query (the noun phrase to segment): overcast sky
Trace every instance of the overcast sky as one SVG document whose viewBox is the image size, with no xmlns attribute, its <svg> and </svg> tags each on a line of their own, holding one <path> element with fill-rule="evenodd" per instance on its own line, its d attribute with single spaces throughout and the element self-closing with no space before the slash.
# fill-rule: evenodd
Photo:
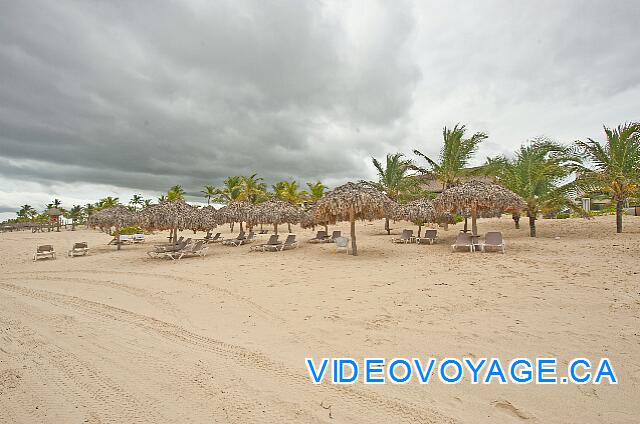
<svg viewBox="0 0 640 424">
<path fill-rule="evenodd" d="M 410 155 L 413 147 L 436 156 L 442 142 L 441 129 L 461 121 L 473 132 L 482 130 L 489 134 L 476 159 L 479 164 L 488 155 L 511 152 L 529 138 L 544 135 L 565 143 L 588 137 L 602 139 L 601 125 L 614 126 L 640 117 L 640 1 L 462 1 L 450 2 L 266 0 L 112 1 L 4 1 L 0 15 L 0 219 L 13 216 L 17 206 L 28 203 L 40 209 L 55 196 L 69 206 L 111 195 L 126 199 L 137 192 L 156 197 L 173 184 L 182 184 L 189 193 L 197 193 L 203 184 L 219 185 L 226 176 L 257 172 L 270 184 L 278 180 L 322 181 L 331 186 L 349 180 L 375 178 L 370 158 L 400 151 Z"/>
</svg>

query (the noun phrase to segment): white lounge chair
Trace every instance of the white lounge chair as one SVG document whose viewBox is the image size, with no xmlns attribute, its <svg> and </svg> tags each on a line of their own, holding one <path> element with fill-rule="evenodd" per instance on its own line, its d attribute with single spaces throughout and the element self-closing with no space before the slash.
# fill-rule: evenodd
<svg viewBox="0 0 640 424">
<path fill-rule="evenodd" d="M 413 238 L 413 230 L 405 229 L 402 233 L 400 238 L 393 238 L 390 240 L 394 243 L 411 243 Z"/>
<path fill-rule="evenodd" d="M 484 253 L 489 247 L 489 251 L 490 250 L 494 249 L 500 251 L 504 254 L 505 252 L 505 243 L 501 232 L 487 232 L 485 235 L 485 241 L 481 244 L 481 248 Z"/>
<path fill-rule="evenodd" d="M 336 248 L 335 253 L 337 253 L 341 251 L 343 251 L 348 254 L 349 248 L 349 238 L 340 236 L 335 238 L 334 241 Z"/>
<path fill-rule="evenodd" d="M 55 251 L 52 245 L 41 245 L 37 247 L 36 251 L 33 256 L 33 260 L 36 261 L 39 259 L 43 259 L 48 257 L 52 259 L 56 259 L 56 256 Z"/>
<path fill-rule="evenodd" d="M 195 243 L 190 243 L 185 246 L 181 249 L 176 251 L 170 252 L 166 252 L 164 255 L 174 260 L 179 260 L 185 257 L 194 256 L 198 256 L 205 257 L 208 250 L 208 247 L 204 241 L 199 241 Z"/>
<path fill-rule="evenodd" d="M 416 238 L 416 243 L 418 244 L 422 244 L 423 242 L 431 244 L 435 243 L 437 239 L 437 229 L 425 229 L 424 235 L 425 236 Z"/>
<path fill-rule="evenodd" d="M 134 234 L 132 238 L 132 242 L 135 243 L 144 243 L 145 241 L 145 235 L 143 234 Z"/>
<path fill-rule="evenodd" d="M 468 249 L 470 253 L 474 251 L 474 247 L 471 235 L 472 234 L 468 233 L 460 232 L 457 236 L 455 243 L 451 245 L 452 251 L 456 251 L 459 248 L 463 247 L 461 248 Z"/>
<path fill-rule="evenodd" d="M 72 249 L 68 251 L 68 256 L 71 257 L 80 256 L 84 256 L 88 254 L 89 250 L 87 242 L 80 242 L 78 243 L 74 243 Z"/>
</svg>

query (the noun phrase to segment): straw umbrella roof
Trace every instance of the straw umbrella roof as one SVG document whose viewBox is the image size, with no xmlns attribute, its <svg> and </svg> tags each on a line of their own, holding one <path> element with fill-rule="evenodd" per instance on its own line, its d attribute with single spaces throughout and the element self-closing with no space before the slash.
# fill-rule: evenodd
<svg viewBox="0 0 640 424">
<path fill-rule="evenodd" d="M 179 229 L 177 230 L 191 229 L 198 224 L 198 214 L 197 209 L 187 203 L 183 200 L 174 200 L 172 201 L 166 201 L 149 207 L 143 210 L 140 214 L 140 222 L 141 226 L 148 229 L 162 230 Z"/>
<path fill-rule="evenodd" d="M 212 206 L 208 206 L 204 207 L 195 209 L 196 218 L 194 221 L 195 227 L 190 229 L 205 231 L 208 231 L 212 229 L 217 227 L 218 224 L 222 223 L 222 218 L 217 210 Z"/>
<path fill-rule="evenodd" d="M 526 204 L 521 197 L 507 189 L 497 184 L 476 180 L 472 180 L 461 185 L 450 188 L 444 191 L 435 202 L 436 210 L 441 213 L 448 212 L 463 212 L 475 209 L 476 211 L 487 210 L 496 212 L 501 211 L 517 212 L 526 208 Z"/>
<path fill-rule="evenodd" d="M 355 220 L 371 220 L 383 218 L 392 214 L 393 209 L 396 204 L 387 196 L 371 185 L 365 182 L 355 183 L 349 182 L 332 190 L 317 202 L 314 218 L 319 222 L 325 222 L 330 224 L 334 224 L 338 221 L 350 221 L 351 249 L 352 255 L 357 256 L 357 248 L 355 226 Z"/>
<path fill-rule="evenodd" d="M 334 225 L 337 221 L 350 221 L 350 215 L 353 211 L 353 218 L 361 220 L 373 220 L 383 218 L 391 214 L 396 203 L 383 193 L 368 183 L 362 182 L 357 183 L 349 182 L 329 192 L 317 202 L 314 218 L 319 222 L 326 222 Z"/>
<path fill-rule="evenodd" d="M 477 235 L 477 218 L 482 214 L 495 216 L 499 211 L 519 212 L 526 208 L 526 203 L 520 196 L 501 186 L 490 182 L 476 180 L 472 180 L 464 184 L 447 189 L 440 195 L 436 201 L 436 212 L 443 213 L 449 212 L 466 214 L 470 213 L 472 221 L 472 233 Z"/>
<path fill-rule="evenodd" d="M 282 200 L 274 199 L 270 199 L 257 205 L 253 208 L 250 220 L 252 223 L 269 224 L 296 224 L 300 222 L 304 212 L 302 209 Z"/>
<path fill-rule="evenodd" d="M 252 218 L 254 206 L 250 202 L 242 201 L 234 201 L 218 210 L 218 213 L 222 223 L 246 222 L 250 222 Z"/>
<path fill-rule="evenodd" d="M 427 199 L 419 199 L 417 200 L 411 201 L 405 204 L 399 204 L 394 207 L 391 216 L 391 218 L 398 220 L 404 220 L 412 222 L 436 222 L 436 213 L 434 205 L 432 201 Z"/>
<path fill-rule="evenodd" d="M 300 226 L 305 229 L 320 225 L 327 225 L 330 223 L 327 221 L 322 221 L 317 219 L 315 215 L 317 209 L 317 205 L 313 205 L 309 210 L 303 212 L 300 221 Z"/>
<path fill-rule="evenodd" d="M 122 205 L 116 205 L 96 212 L 89 217 L 88 222 L 90 226 L 109 227 L 123 227 L 137 224 L 139 219 L 138 214 L 126 207 Z"/>
</svg>

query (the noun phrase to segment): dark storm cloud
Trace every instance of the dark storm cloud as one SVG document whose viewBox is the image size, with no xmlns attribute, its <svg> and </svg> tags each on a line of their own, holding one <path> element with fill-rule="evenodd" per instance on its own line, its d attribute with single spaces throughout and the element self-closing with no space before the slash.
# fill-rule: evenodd
<svg viewBox="0 0 640 424">
<path fill-rule="evenodd" d="M 418 147 L 430 154 L 438 153 L 442 126 L 464 121 L 472 131 L 483 130 L 491 135 L 478 156 L 510 151 L 528 137 L 544 134 L 564 140 L 596 135 L 602 122 L 611 125 L 637 117 L 640 76 L 640 43 L 637 36 L 640 6 L 637 2 L 456 2 L 455 6 L 433 2 L 229 1 L 80 2 L 27 0 L 4 3 L 0 19 L 0 183 L 13 190 L 17 182 L 38 183 L 37 192 L 52 192 L 57 183 L 91 183 L 158 193 L 177 183 L 196 193 L 204 183 L 220 184 L 225 176 L 257 172 L 271 183 L 279 179 L 321 180 L 334 184 L 348 179 L 373 178 L 369 157 Z"/>
<path fill-rule="evenodd" d="M 326 137 L 332 126 L 339 125 L 339 130 L 367 142 L 354 128 L 383 126 L 404 115 L 411 104 L 411 91 L 420 74 L 410 59 L 397 59 L 413 24 L 408 10 L 390 8 L 384 15 L 384 42 L 372 49 L 375 59 L 354 55 L 339 20 L 314 2 L 275 2 L 214 2 L 201 5 L 176 2 L 132 3 L 98 2 L 15 2 L 0 19 L 1 48 L 0 91 L 3 106 L 0 112 L 2 156 L 16 161 L 31 159 L 47 162 L 52 166 L 16 166 L 5 160 L 0 173 L 43 180 L 85 181 L 160 190 L 173 181 L 189 185 L 220 181 L 225 176 L 255 171 L 271 180 L 282 178 L 315 179 L 329 175 L 338 178 L 356 178 L 366 172 L 359 157 L 344 149 L 343 140 Z M 386 58 L 384 66 L 377 59 Z"/>
</svg>

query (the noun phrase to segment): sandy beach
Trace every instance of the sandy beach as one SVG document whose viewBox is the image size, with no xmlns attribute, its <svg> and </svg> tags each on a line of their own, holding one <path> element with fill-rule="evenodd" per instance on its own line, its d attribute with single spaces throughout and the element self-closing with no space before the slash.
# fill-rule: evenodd
<svg viewBox="0 0 640 424">
<path fill-rule="evenodd" d="M 502 230 L 507 242 L 507 253 L 451 253 L 450 246 L 461 225 L 441 232 L 438 245 L 392 244 L 383 229 L 383 221 L 357 224 L 359 257 L 336 254 L 332 244 L 315 245 L 302 241 L 298 249 L 274 253 L 249 252 L 249 247 L 210 246 L 208 256 L 177 261 L 150 259 L 145 253 L 153 242 L 166 242 L 167 232 L 147 236 L 146 245 L 125 246 L 120 252 L 108 245 L 109 235 L 86 229 L 46 233 L 16 232 L 0 234 L 0 423 L 166 423 L 170 422 L 227 423 L 638 423 L 640 408 L 640 217 L 625 217 L 625 233 L 616 235 L 614 216 L 591 219 L 539 220 L 538 239 L 529 238 L 526 219 L 517 231 L 509 218 L 479 220 L 479 231 Z M 360 382 L 348 386 L 312 385 L 303 358 L 340 357 L 401 357 L 558 357 L 563 367 L 573 357 L 611 358 L 620 384 L 542 386 L 447 384 L 365 385 Z M 59 259 L 34 262 L 30 259 L 37 244 L 54 244 Z M 91 251 L 87 257 L 68 258 L 65 253 L 75 241 L 88 241 Z M 314 231 L 292 228 L 303 241 L 312 237 Z M 398 222 L 392 224 L 395 236 L 412 225 Z M 330 228 L 348 233 L 348 224 Z M 217 229 L 230 237 L 228 225 Z"/>
</svg>

